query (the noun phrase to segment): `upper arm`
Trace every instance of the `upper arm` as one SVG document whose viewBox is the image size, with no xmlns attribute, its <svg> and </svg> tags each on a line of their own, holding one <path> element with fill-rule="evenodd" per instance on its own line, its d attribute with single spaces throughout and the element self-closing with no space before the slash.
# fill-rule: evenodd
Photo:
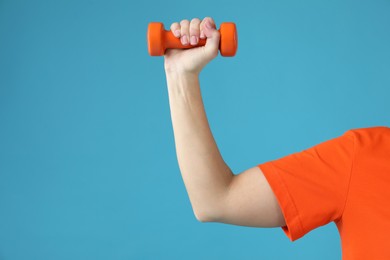
<svg viewBox="0 0 390 260">
<path fill-rule="evenodd" d="M 263 173 L 259 167 L 254 167 L 234 176 L 230 184 L 227 192 L 222 203 L 219 215 L 216 219 L 216 221 L 235 225 L 261 227 L 281 227 L 286 225 L 286 224 L 282 211 L 274 194 L 270 186 Z"/>
</svg>

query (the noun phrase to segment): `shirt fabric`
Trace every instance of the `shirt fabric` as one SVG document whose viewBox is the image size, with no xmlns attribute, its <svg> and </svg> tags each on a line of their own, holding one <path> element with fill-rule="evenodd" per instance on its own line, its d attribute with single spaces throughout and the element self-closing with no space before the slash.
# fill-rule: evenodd
<svg viewBox="0 0 390 260">
<path fill-rule="evenodd" d="M 387 235 L 390 231 L 390 127 L 372 127 L 346 131 L 342 136 L 326 141 L 303 151 L 292 154 L 279 159 L 258 165 L 264 174 L 276 197 L 283 213 L 286 223 L 282 229 L 292 242 L 314 229 L 334 221 L 340 234 L 343 260 L 374 259 L 390 259 L 390 239 Z"/>
</svg>

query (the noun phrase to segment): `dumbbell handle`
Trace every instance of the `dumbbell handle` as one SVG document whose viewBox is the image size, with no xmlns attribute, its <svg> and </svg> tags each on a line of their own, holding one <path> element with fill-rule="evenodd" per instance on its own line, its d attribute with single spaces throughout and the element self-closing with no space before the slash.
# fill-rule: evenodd
<svg viewBox="0 0 390 260">
<path fill-rule="evenodd" d="M 187 49 L 206 45 L 206 39 L 199 39 L 198 44 L 194 45 L 183 45 L 180 40 L 180 38 L 175 37 L 171 30 L 165 30 L 162 23 L 157 22 L 149 23 L 147 37 L 149 54 L 152 56 L 160 56 L 164 55 L 166 49 Z M 221 24 L 219 31 L 221 36 L 219 48 L 222 56 L 234 56 L 236 52 L 237 48 L 237 34 L 235 24 L 227 22 Z"/>
<path fill-rule="evenodd" d="M 188 44 L 189 45 L 183 45 L 181 42 L 180 38 L 176 38 L 172 32 L 167 30 L 165 30 L 164 33 L 165 43 L 166 49 L 187 49 L 196 47 L 203 46 L 206 44 L 206 39 L 199 39 L 198 43 L 196 45 L 192 45 Z"/>
</svg>

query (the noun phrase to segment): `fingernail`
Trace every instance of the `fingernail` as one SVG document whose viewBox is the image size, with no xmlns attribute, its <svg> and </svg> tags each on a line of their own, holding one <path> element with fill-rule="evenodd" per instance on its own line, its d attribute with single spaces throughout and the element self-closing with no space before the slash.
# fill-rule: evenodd
<svg viewBox="0 0 390 260">
<path fill-rule="evenodd" d="M 187 45 L 188 43 L 188 38 L 185 34 L 183 37 L 182 35 L 181 41 L 183 45 Z"/>
<path fill-rule="evenodd" d="M 191 36 L 191 45 L 196 45 L 197 43 L 197 37 L 195 36 Z"/>
<path fill-rule="evenodd" d="M 208 21 L 207 20 L 206 24 L 205 24 L 208 29 L 211 29 L 212 27 L 211 23 Z"/>
<path fill-rule="evenodd" d="M 175 32 L 174 30 L 174 34 L 176 37 L 180 37 L 180 32 L 181 34 L 180 30 L 176 30 Z"/>
</svg>

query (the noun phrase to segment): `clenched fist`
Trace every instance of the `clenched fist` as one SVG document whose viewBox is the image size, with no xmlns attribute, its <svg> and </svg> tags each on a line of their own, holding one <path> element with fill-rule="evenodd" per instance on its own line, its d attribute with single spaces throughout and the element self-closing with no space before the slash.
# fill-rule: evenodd
<svg viewBox="0 0 390 260">
<path fill-rule="evenodd" d="M 164 59 L 164 65 L 166 72 L 199 74 L 203 67 L 218 55 L 219 44 L 220 40 L 220 32 L 216 28 L 213 18 L 207 17 L 201 21 L 197 18 L 193 18 L 191 21 L 187 20 L 182 20 L 180 23 L 176 22 L 171 24 L 170 29 L 175 36 L 175 37 L 180 38 L 182 45 L 196 45 L 200 39 L 206 39 L 206 44 L 204 46 L 188 49 L 169 49 L 165 52 Z"/>
</svg>

